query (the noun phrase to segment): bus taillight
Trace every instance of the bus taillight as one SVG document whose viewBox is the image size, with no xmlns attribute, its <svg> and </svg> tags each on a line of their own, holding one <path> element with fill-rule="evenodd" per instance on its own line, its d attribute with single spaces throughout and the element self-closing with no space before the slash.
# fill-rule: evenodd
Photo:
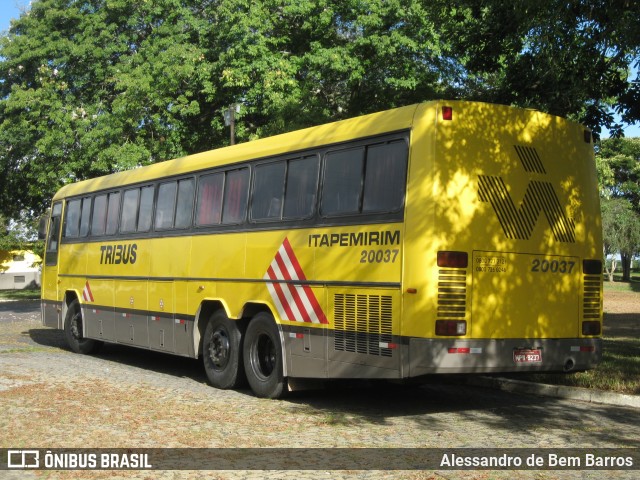
<svg viewBox="0 0 640 480">
<path fill-rule="evenodd" d="M 466 335 L 467 326 L 466 321 L 442 320 L 438 320 L 436 323 L 436 335 L 441 336 L 462 336 Z"/>
<path fill-rule="evenodd" d="M 582 321 L 582 335 L 589 336 L 596 336 L 601 334 L 601 325 L 600 321 Z"/>
<path fill-rule="evenodd" d="M 468 265 L 468 256 L 467 252 L 457 251 L 439 251 L 437 254 L 437 263 L 438 267 L 451 268 L 466 268 Z"/>
</svg>

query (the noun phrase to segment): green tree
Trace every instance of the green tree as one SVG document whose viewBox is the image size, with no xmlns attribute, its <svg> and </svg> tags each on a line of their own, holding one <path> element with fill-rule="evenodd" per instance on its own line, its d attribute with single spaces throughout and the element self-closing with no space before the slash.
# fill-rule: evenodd
<svg viewBox="0 0 640 480">
<path fill-rule="evenodd" d="M 545 0 L 533 2 L 526 0 L 502 0 L 449 2 L 445 0 L 438 0 L 451 42 L 451 56 L 461 69 L 460 79 L 465 96 L 501 103 L 532 107 L 557 115 L 578 119 L 598 134 L 604 126 L 621 134 L 621 126 L 614 121 L 614 111 L 621 114 L 624 121 L 633 122 L 640 120 L 640 75 L 630 79 L 631 66 L 637 66 L 640 49 L 640 30 L 637 23 L 640 18 L 640 2 L 621 0 L 614 1 L 592 0 Z"/>
<path fill-rule="evenodd" d="M 206 137 L 190 126 L 203 122 L 202 113 L 211 107 L 206 98 L 210 66 L 203 65 L 204 54 L 199 48 L 199 29 L 203 22 L 183 0 L 156 0 L 152 2 L 133 2 L 122 0 L 38 0 L 33 3 L 30 11 L 12 24 L 9 34 L 0 40 L 0 148 L 1 189 L 0 210 L 12 218 L 18 218 L 24 211 L 39 215 L 47 206 L 54 192 L 65 183 L 150 163 L 210 147 L 211 135 Z"/>
<path fill-rule="evenodd" d="M 12 24 L 9 33 L 0 38 L 0 212 L 12 219 L 36 217 L 46 209 L 55 191 L 66 183 L 226 145 L 229 137 L 221 113 L 232 104 L 242 104 L 236 132 L 241 141 L 414 102 L 443 97 L 477 99 L 537 108 L 583 121 L 595 131 L 614 125 L 611 108 L 614 104 L 627 122 L 640 120 L 640 84 L 628 78 L 629 66 L 638 61 L 640 4 L 634 1 L 542 1 L 466 0 L 461 2 L 404 0 L 152 0 L 33 0 L 30 11 Z"/>
<path fill-rule="evenodd" d="M 603 239 L 605 256 L 612 256 L 613 260 L 611 269 L 607 271 L 610 281 L 613 281 L 613 275 L 615 268 L 615 255 L 619 253 L 621 257 L 621 264 L 623 268 L 623 281 L 630 282 L 630 273 L 631 259 L 640 253 L 640 215 L 633 208 L 629 200 L 624 198 L 613 198 L 611 199 L 603 199 L 602 206 Z"/>
<path fill-rule="evenodd" d="M 603 229 L 606 254 L 620 254 L 624 281 L 630 281 L 631 267 L 631 259 L 640 252 L 640 138 L 613 138 L 603 140 L 597 145 L 596 160 L 602 198 Z"/>
</svg>

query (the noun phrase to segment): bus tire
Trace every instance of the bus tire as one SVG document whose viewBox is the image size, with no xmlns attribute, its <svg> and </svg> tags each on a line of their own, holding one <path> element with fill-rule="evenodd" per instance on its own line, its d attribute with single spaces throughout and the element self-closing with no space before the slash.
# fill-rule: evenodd
<svg viewBox="0 0 640 480">
<path fill-rule="evenodd" d="M 283 357 L 279 332 L 272 315 L 265 312 L 260 312 L 250 322 L 246 332 L 243 351 L 245 373 L 249 384 L 252 390 L 258 397 L 275 399 L 283 397 L 287 393 L 286 380 L 283 375 Z"/>
<path fill-rule="evenodd" d="M 69 306 L 66 313 L 64 327 L 65 338 L 69 347 L 74 353 L 89 354 L 96 352 L 102 346 L 102 342 L 86 338 L 84 338 L 83 331 L 83 322 L 80 304 L 78 300 L 74 299 Z"/>
<path fill-rule="evenodd" d="M 222 389 L 230 389 L 238 386 L 243 382 L 242 351 L 242 333 L 237 322 L 228 318 L 223 310 L 218 310 L 211 315 L 205 330 L 203 342 L 203 363 L 208 380 L 212 386 Z"/>
</svg>

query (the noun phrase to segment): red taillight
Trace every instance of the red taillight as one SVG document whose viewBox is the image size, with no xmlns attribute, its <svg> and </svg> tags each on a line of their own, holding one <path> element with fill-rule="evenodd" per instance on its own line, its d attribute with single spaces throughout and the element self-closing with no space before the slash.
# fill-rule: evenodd
<svg viewBox="0 0 640 480">
<path fill-rule="evenodd" d="M 437 254 L 437 263 L 438 267 L 451 268 L 466 268 L 468 265 L 468 256 L 467 252 L 453 251 L 439 251 Z"/>
<path fill-rule="evenodd" d="M 453 116 L 453 108 L 449 106 L 443 106 L 441 109 L 442 115 L 442 119 L 444 120 L 451 121 Z"/>
<path fill-rule="evenodd" d="M 462 336 L 466 335 L 466 321 L 440 320 L 436 321 L 436 335 L 443 336 Z"/>
<path fill-rule="evenodd" d="M 582 321 L 582 335 L 588 336 L 601 335 L 601 323 L 598 321 Z"/>
</svg>

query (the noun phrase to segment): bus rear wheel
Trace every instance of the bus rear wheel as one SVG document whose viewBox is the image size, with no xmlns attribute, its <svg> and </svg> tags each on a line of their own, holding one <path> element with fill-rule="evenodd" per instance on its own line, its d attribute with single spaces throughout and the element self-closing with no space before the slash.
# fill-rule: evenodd
<svg viewBox="0 0 640 480">
<path fill-rule="evenodd" d="M 65 318 L 64 331 L 67 344 L 74 353 L 89 354 L 96 352 L 102 346 L 102 342 L 85 338 L 84 333 L 83 322 L 81 308 L 79 301 L 75 298 L 69 306 Z"/>
<path fill-rule="evenodd" d="M 264 311 L 256 315 L 250 322 L 246 332 L 243 352 L 245 373 L 249 384 L 253 392 L 259 397 L 276 399 L 282 397 L 287 393 L 286 380 L 283 375 L 283 358 L 279 332 L 272 316 Z"/>
<path fill-rule="evenodd" d="M 211 385 L 217 388 L 224 389 L 236 388 L 243 382 L 242 353 L 242 335 L 237 322 L 228 318 L 224 311 L 219 310 L 211 316 L 204 333 L 203 352 L 203 361 L 206 374 Z"/>
</svg>

